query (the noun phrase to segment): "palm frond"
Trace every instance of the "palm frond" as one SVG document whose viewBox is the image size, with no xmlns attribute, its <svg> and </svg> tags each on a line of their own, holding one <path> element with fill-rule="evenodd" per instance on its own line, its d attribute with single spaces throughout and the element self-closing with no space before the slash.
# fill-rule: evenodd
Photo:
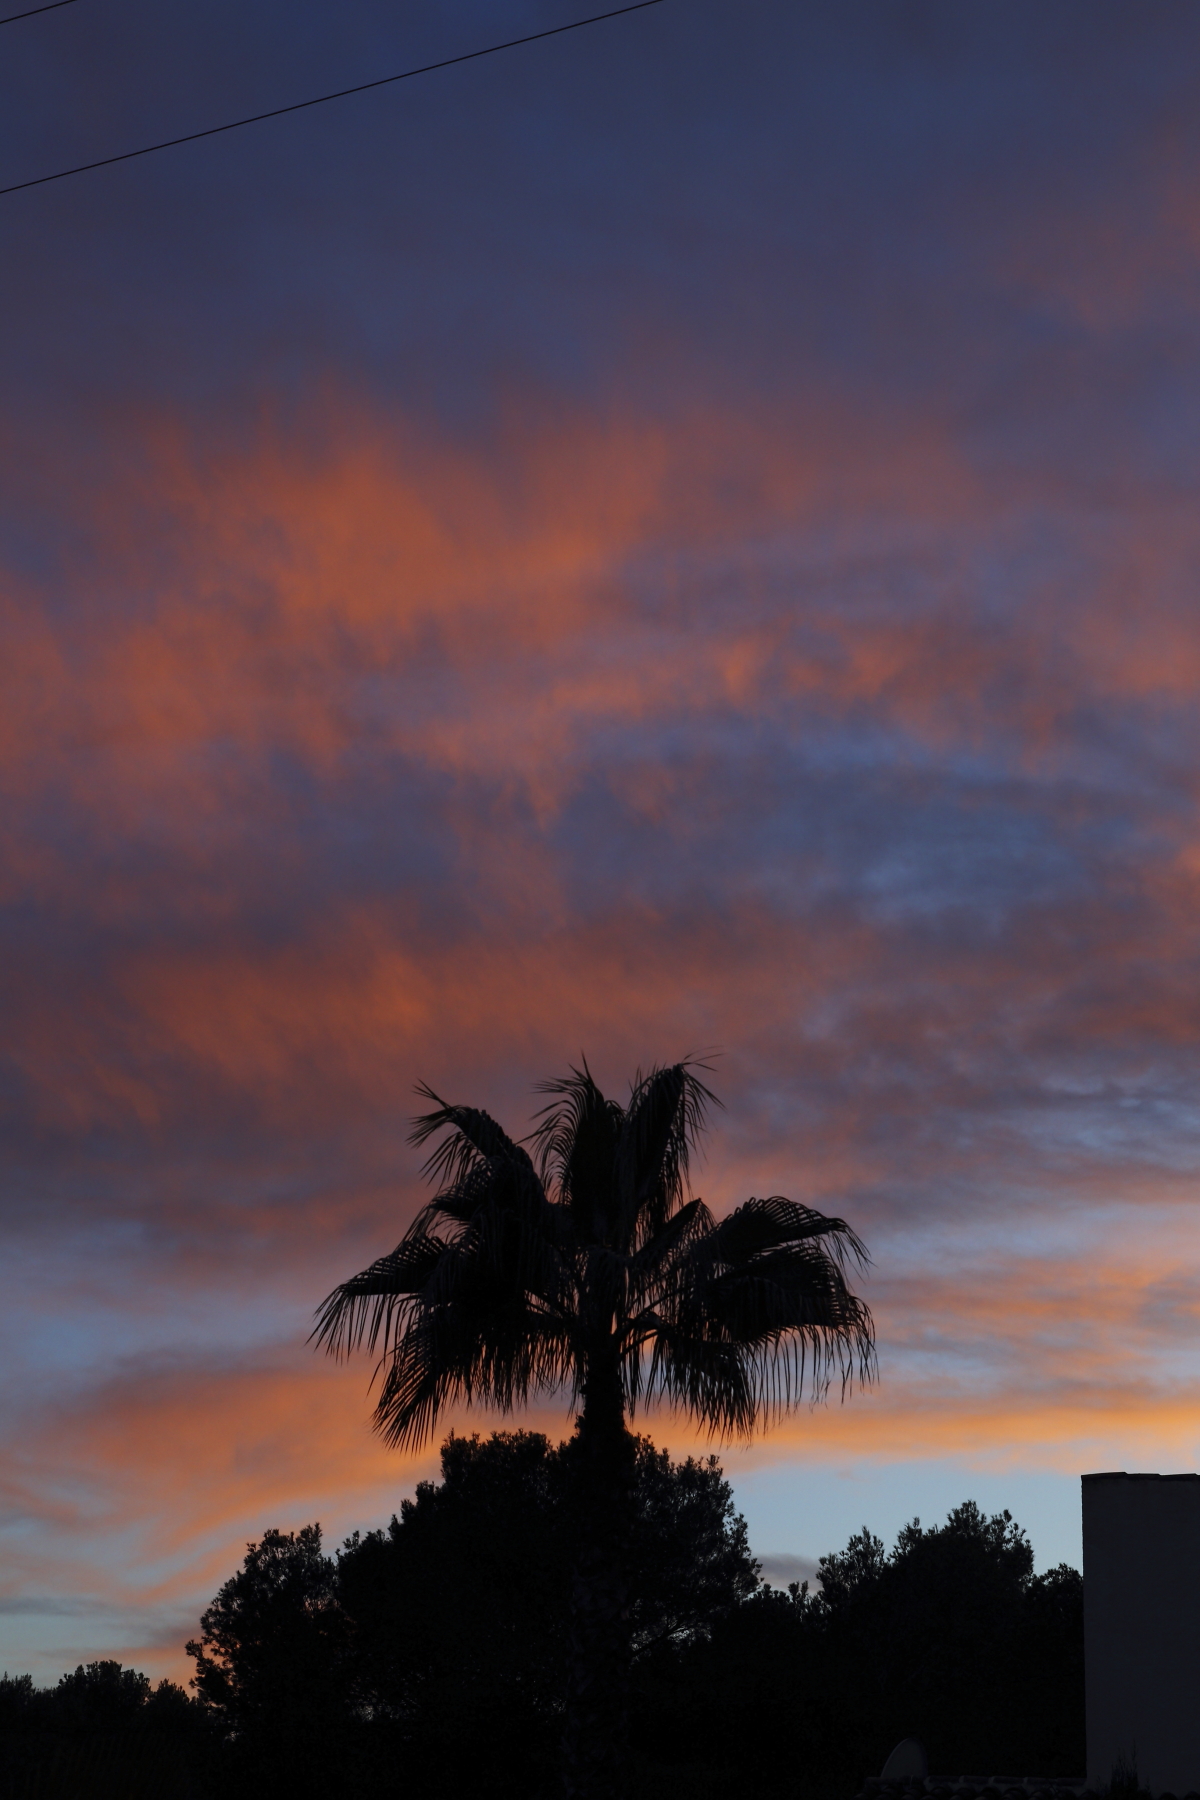
<svg viewBox="0 0 1200 1800">
<path fill-rule="evenodd" d="M 625 1116 L 622 1107 L 604 1097 L 583 1058 L 581 1068 L 571 1067 L 566 1077 L 539 1083 L 535 1091 L 554 1096 L 535 1116 L 541 1121 L 531 1134 L 541 1178 L 547 1188 L 557 1190 L 563 1203 L 569 1208 L 581 1240 L 606 1240 L 611 1224 L 615 1156 Z"/>
<path fill-rule="evenodd" d="M 826 1345 L 791 1335 L 773 1344 L 749 1347 L 733 1343 L 716 1333 L 694 1337 L 678 1328 L 665 1326 L 659 1335 L 642 1385 L 647 1399 L 660 1398 L 704 1424 L 713 1438 L 746 1440 L 775 1421 L 809 1389 L 814 1399 L 822 1396 L 827 1385 L 824 1366 L 829 1354 Z"/>
<path fill-rule="evenodd" d="M 319 1306 L 310 1340 L 339 1359 L 365 1344 L 373 1352 L 382 1332 L 385 1343 L 389 1342 L 396 1313 L 423 1289 L 448 1247 L 444 1241 L 423 1232 L 410 1231 L 395 1250 L 334 1289 Z"/>
<path fill-rule="evenodd" d="M 415 1092 L 436 1103 L 434 1111 L 414 1117 L 408 1141 L 413 1147 L 421 1147 L 441 1130 L 447 1134 L 428 1157 L 421 1172 L 430 1180 L 450 1186 L 461 1180 L 479 1161 L 504 1156 L 516 1162 L 529 1162 L 528 1153 L 510 1138 L 485 1110 L 446 1103 L 427 1084 L 418 1083 Z"/>
<path fill-rule="evenodd" d="M 873 1379 L 875 1363 L 873 1322 L 868 1307 L 848 1286 L 844 1270 L 846 1260 L 867 1261 L 865 1247 L 845 1223 L 774 1195 L 767 1200 L 752 1199 L 705 1232 L 694 1234 L 663 1274 L 655 1304 L 658 1326 L 645 1387 L 702 1416 L 715 1433 L 744 1435 L 760 1423 L 770 1423 L 808 1390 L 815 1399 L 825 1395 L 834 1372 L 840 1372 L 843 1392 Z"/>
<path fill-rule="evenodd" d="M 440 1131 L 446 1133 L 425 1164 L 425 1173 L 443 1184 L 413 1221 L 412 1234 L 434 1233 L 456 1243 L 472 1236 L 476 1254 L 491 1259 L 494 1270 L 520 1287 L 542 1292 L 558 1288 L 560 1271 L 556 1260 L 565 1234 L 526 1149 L 512 1140 L 486 1111 L 443 1103 L 431 1088 L 422 1085 L 417 1091 L 438 1102 L 437 1109 L 414 1120 L 410 1141 L 422 1145 Z"/>
<path fill-rule="evenodd" d="M 312 1337 L 335 1357 L 365 1345 L 378 1353 L 375 1425 L 390 1444 L 423 1444 L 448 1405 L 478 1402 L 508 1411 L 539 1393 L 567 1389 L 587 1420 L 593 1395 L 622 1393 L 629 1411 L 657 1396 L 696 1415 L 717 1436 L 745 1436 L 808 1393 L 819 1399 L 839 1371 L 844 1391 L 875 1376 L 874 1330 L 869 1309 L 848 1285 L 847 1270 L 868 1263 L 865 1247 L 846 1222 L 778 1195 L 751 1199 L 718 1222 L 689 1189 L 689 1165 L 715 1097 L 699 1077 L 707 1064 L 689 1058 L 636 1076 L 625 1109 L 604 1097 L 586 1064 L 539 1088 L 548 1097 L 525 1149 L 482 1110 L 448 1104 L 427 1086 L 418 1090 L 434 1107 L 414 1121 L 411 1142 L 434 1145 L 424 1167 L 437 1188 L 394 1251 L 335 1289 L 319 1307 Z"/>
<path fill-rule="evenodd" d="M 691 1337 L 677 1327 L 663 1322 L 656 1336 L 648 1370 L 644 1370 L 640 1386 L 647 1400 L 662 1395 L 671 1405 L 705 1424 L 713 1438 L 750 1438 L 761 1421 L 760 1383 L 753 1358 L 746 1355 L 744 1348 L 714 1335 Z"/>
<path fill-rule="evenodd" d="M 375 1375 L 383 1377 L 374 1423 L 389 1442 L 414 1446 L 423 1441 L 448 1403 L 480 1397 L 503 1410 L 522 1403 L 532 1391 L 561 1384 L 570 1374 L 571 1321 L 578 1308 L 566 1210 L 550 1202 L 529 1156 L 481 1114 L 468 1109 L 442 1108 L 422 1123 L 424 1137 L 449 1124 L 453 1149 L 438 1168 L 454 1178 L 425 1205 L 396 1251 L 336 1290 L 321 1306 L 314 1335 L 335 1356 L 364 1344 L 381 1352 Z M 457 1147 L 468 1131 L 473 1137 L 468 1154 Z"/>
<path fill-rule="evenodd" d="M 821 1240 L 824 1253 L 844 1269 L 849 1261 L 864 1269 L 871 1263 L 864 1243 L 845 1221 L 779 1195 L 763 1198 L 753 1197 L 718 1222 L 710 1239 L 712 1255 L 731 1264 L 742 1263 L 788 1244 Z"/>
<path fill-rule="evenodd" d="M 526 1402 L 532 1393 L 560 1388 L 573 1377 L 573 1344 L 569 1318 L 499 1278 L 473 1242 L 454 1246 L 408 1314 L 404 1331 L 395 1337 L 384 1366 L 384 1377 L 373 1421 L 388 1443 L 415 1447 L 427 1440 L 444 1408 L 460 1400 L 470 1405 L 477 1400 L 506 1412 Z"/>
<path fill-rule="evenodd" d="M 657 1280 L 691 1244 L 707 1239 L 715 1228 L 713 1215 L 703 1200 L 698 1197 L 682 1205 L 652 1237 L 648 1237 L 628 1260 L 631 1274 L 639 1284 Z"/>
<path fill-rule="evenodd" d="M 654 1235 L 682 1202 L 687 1191 L 691 1155 L 705 1129 L 709 1107 L 720 1102 L 693 1071 L 707 1065 L 688 1060 L 635 1075 L 616 1158 L 616 1176 L 623 1234 L 630 1248 Z"/>
<path fill-rule="evenodd" d="M 484 1206 L 511 1205 L 521 1213 L 542 1217 L 550 1203 L 527 1155 L 518 1160 L 501 1155 L 493 1158 L 477 1157 L 451 1182 L 437 1191 L 417 1213 L 412 1230 L 447 1228 L 451 1234 L 458 1234 L 470 1225 Z"/>
</svg>

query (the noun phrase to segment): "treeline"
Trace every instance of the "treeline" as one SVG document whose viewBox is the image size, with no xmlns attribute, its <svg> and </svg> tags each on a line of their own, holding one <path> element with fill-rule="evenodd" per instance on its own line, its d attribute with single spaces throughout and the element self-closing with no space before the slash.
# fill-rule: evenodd
<svg viewBox="0 0 1200 1800">
<path fill-rule="evenodd" d="M 423 1483 L 385 1530 L 354 1537 L 329 1556 L 315 1524 L 291 1535 L 269 1530 L 212 1602 L 194 1644 L 194 1696 L 108 1664 L 92 1665 L 45 1692 L 6 1678 L 0 1696 L 4 1797 L 147 1797 L 396 1796 L 531 1800 L 554 1794 L 568 1642 L 576 1496 L 571 1446 L 520 1431 L 446 1441 L 440 1482 Z M 1035 1578 L 1029 1541 L 1007 1514 L 987 1518 L 969 1502 L 932 1530 L 909 1525 L 890 1554 L 866 1531 L 822 1562 L 819 1589 L 764 1587 L 717 1460 L 674 1462 L 644 1439 L 638 1446 L 636 1523 L 629 1542 L 635 1654 L 630 1706 L 636 1794 L 650 1800 L 737 1793 L 746 1800 L 848 1800 L 901 1736 L 921 1736 L 936 1772 L 1076 1774 L 1083 1769 L 1082 1580 L 1066 1566 Z"/>
<path fill-rule="evenodd" d="M 36 1689 L 30 1676 L 0 1676 L 0 1793 L 4 1800 L 133 1800 L 197 1800 L 220 1777 L 221 1745 L 203 1708 L 182 1688 L 166 1680 L 153 1689 L 146 1675 L 107 1659 L 79 1667 L 50 1689 Z"/>
</svg>

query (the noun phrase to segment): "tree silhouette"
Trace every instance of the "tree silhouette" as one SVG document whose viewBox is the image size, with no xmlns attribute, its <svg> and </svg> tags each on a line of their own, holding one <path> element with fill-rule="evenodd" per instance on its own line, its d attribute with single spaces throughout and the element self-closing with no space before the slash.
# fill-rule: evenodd
<svg viewBox="0 0 1200 1800">
<path fill-rule="evenodd" d="M 1083 1582 L 1076 1570 L 1061 1566 L 1036 1576 L 1029 1539 L 1007 1513 L 988 1516 L 968 1500 L 938 1526 L 905 1525 L 891 1551 L 865 1527 L 839 1552 L 821 1557 L 816 1588 L 762 1589 L 744 1604 L 719 1615 L 706 1635 L 660 1652 L 637 1667 L 634 1749 L 654 1770 L 646 1792 L 702 1800 L 735 1792 L 749 1800 L 819 1800 L 856 1794 L 900 1739 L 913 1734 L 924 1744 L 934 1776 L 1031 1771 L 1044 1778 L 1077 1776 L 1084 1764 Z"/>
<path fill-rule="evenodd" d="M 214 1771 L 213 1748 L 203 1709 L 176 1685 L 164 1679 L 153 1689 L 147 1675 L 107 1658 L 76 1667 L 52 1688 L 36 1689 L 30 1676 L 0 1677 L 0 1793 L 8 1800 L 24 1800 L 35 1795 L 73 1800 L 79 1794 L 91 1800 L 155 1800 L 168 1793 L 176 1800 L 194 1800 L 209 1790 Z"/>
<path fill-rule="evenodd" d="M 467 1793 L 477 1800 L 540 1800 L 557 1791 L 557 1752 L 562 1730 L 578 1488 L 574 1473 L 578 1442 L 553 1445 L 539 1433 L 512 1430 L 483 1437 L 451 1435 L 441 1446 L 441 1481 L 423 1481 L 386 1529 L 347 1539 L 337 1558 L 337 1589 L 349 1625 L 360 1700 L 376 1740 L 375 1763 L 405 1772 L 405 1791 L 414 1799 Z M 701 1637 L 757 1589 L 759 1575 L 717 1458 L 673 1460 L 642 1436 L 637 1441 L 629 1572 L 634 1666 L 666 1645 Z"/>
<path fill-rule="evenodd" d="M 438 1140 L 424 1168 L 438 1188 L 394 1251 L 334 1290 L 320 1307 L 314 1337 L 335 1355 L 363 1345 L 381 1352 L 382 1383 L 374 1422 L 387 1441 L 413 1447 L 426 1441 L 446 1406 L 477 1401 L 508 1413 L 534 1395 L 567 1390 L 577 1411 L 579 1506 L 564 1757 L 567 1794 L 593 1800 L 618 1794 L 624 1783 L 630 1626 L 626 1566 L 636 1447 L 627 1422 L 638 1406 L 660 1397 L 723 1437 L 749 1435 L 809 1391 L 823 1393 L 836 1369 L 844 1386 L 873 1372 L 873 1334 L 869 1310 L 846 1284 L 846 1260 L 865 1262 L 865 1250 L 847 1224 L 779 1196 L 751 1199 L 719 1221 L 689 1190 L 689 1162 L 713 1097 L 687 1060 L 637 1077 L 625 1107 L 604 1097 L 585 1065 L 540 1087 L 550 1098 L 530 1139 L 536 1160 L 483 1110 L 448 1104 L 429 1088 L 418 1089 L 435 1107 L 414 1122 L 413 1144 Z"/>
<path fill-rule="evenodd" d="M 313 1524 L 294 1534 L 267 1529 L 260 1542 L 248 1545 L 243 1567 L 225 1583 L 202 1617 L 199 1641 L 188 1642 L 187 1653 L 197 1661 L 193 1685 L 209 1717 L 216 1723 L 228 1751 L 227 1770 L 234 1793 L 300 1796 L 330 1793 L 344 1770 L 345 1743 L 351 1711 L 347 1623 L 338 1601 L 335 1562 L 322 1552 L 320 1525 Z"/>
</svg>

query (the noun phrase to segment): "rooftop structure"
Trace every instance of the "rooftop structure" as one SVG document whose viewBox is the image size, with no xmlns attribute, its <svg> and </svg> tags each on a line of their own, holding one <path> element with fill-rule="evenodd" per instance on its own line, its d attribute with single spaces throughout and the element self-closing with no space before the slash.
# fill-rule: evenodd
<svg viewBox="0 0 1200 1800">
<path fill-rule="evenodd" d="M 1089 1787 L 1100 1792 L 1114 1786 L 1182 1797 L 1200 1789 L 1200 1474 L 1131 1474 L 1121 1471 L 1082 1477 L 1083 1509 L 1087 1772 Z"/>
</svg>

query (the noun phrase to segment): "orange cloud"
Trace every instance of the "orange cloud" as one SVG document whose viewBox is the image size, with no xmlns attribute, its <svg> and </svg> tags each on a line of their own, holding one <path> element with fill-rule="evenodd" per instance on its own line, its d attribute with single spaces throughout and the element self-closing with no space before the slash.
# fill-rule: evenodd
<svg viewBox="0 0 1200 1800">
<path fill-rule="evenodd" d="M 524 423 L 484 454 L 416 441 L 345 409 L 288 443 L 267 424 L 249 448 L 201 450 L 159 425 L 80 498 L 81 533 L 44 585 L 5 575 L 0 613 L 0 896 L 14 924 L 3 980 L 13 1231 L 41 1243 L 52 1224 L 61 1268 L 39 1317 L 110 1378 L 72 1377 L 41 1425 L 10 1424 L 6 1507 L 37 1525 L 12 1582 L 132 1608 L 150 1648 L 232 1570 L 248 1535 L 318 1517 L 336 1530 L 379 1521 L 428 1463 L 387 1458 L 366 1432 L 365 1370 L 334 1371 L 297 1348 L 319 1294 L 400 1234 L 419 1187 L 402 1135 L 414 1078 L 484 1101 L 521 1129 L 531 1081 L 583 1050 L 613 1084 L 648 1057 L 722 1045 L 717 1085 L 730 1101 L 699 1183 L 715 1206 L 780 1189 L 845 1212 L 872 1243 L 882 1378 L 878 1392 L 787 1420 L 753 1457 L 898 1459 L 953 1454 L 1061 1468 L 1191 1455 L 1195 1395 L 1178 1357 L 1193 1320 L 1176 1220 L 1192 1198 L 1195 1161 L 1185 1100 L 1197 1034 L 1190 772 L 1159 784 L 1160 751 L 1138 722 L 1194 699 L 1197 670 L 1176 595 L 1196 534 L 1182 510 L 1112 521 L 1102 557 L 1078 548 L 1072 584 L 1030 552 L 1044 497 L 989 479 L 928 424 L 901 443 L 831 404 L 825 416 Z M 214 1361 L 171 1315 L 268 1320 Z M 1151 622 L 1131 652 L 1124 617 L 1134 587 Z M 653 1421 L 675 1449 L 691 1442 L 680 1422 Z"/>
</svg>

